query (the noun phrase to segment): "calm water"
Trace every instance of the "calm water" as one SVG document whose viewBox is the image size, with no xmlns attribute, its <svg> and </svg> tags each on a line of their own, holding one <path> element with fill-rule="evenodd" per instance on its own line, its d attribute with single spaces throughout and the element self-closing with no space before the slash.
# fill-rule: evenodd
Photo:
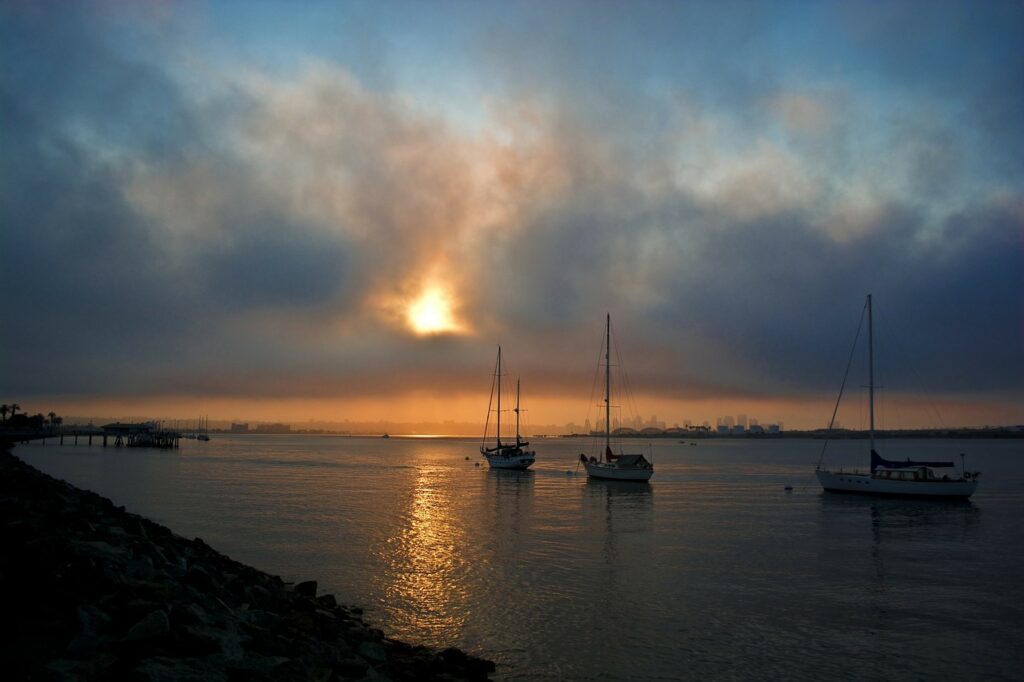
<svg viewBox="0 0 1024 682">
<path fill-rule="evenodd" d="M 979 490 L 968 504 L 885 501 L 822 494 L 811 474 L 822 445 L 817 441 L 707 441 L 694 446 L 660 440 L 652 443 L 657 472 L 650 485 L 601 483 L 572 474 L 581 441 L 535 441 L 539 461 L 528 474 L 497 472 L 477 466 L 476 441 L 452 439 L 364 439 L 306 436 L 215 436 L 208 444 L 186 440 L 178 453 L 46 445 L 19 446 L 14 452 L 39 468 L 166 524 L 183 536 L 199 536 L 231 557 L 291 580 L 313 578 L 342 601 L 365 606 L 368 618 L 399 639 L 438 645 L 456 645 L 494 659 L 504 679 L 873 678 L 1019 678 L 1024 667 L 1024 523 L 1024 443 L 1016 441 L 927 441 L 880 443 L 882 455 L 895 459 L 926 452 L 930 458 L 968 452 L 968 468 L 985 471 Z M 829 461 L 865 465 L 865 442 L 830 443 Z"/>
</svg>

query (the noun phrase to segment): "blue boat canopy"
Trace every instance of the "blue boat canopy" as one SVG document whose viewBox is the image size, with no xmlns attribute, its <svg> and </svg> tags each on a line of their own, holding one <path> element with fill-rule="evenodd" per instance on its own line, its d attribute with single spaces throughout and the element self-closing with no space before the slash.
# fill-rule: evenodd
<svg viewBox="0 0 1024 682">
<path fill-rule="evenodd" d="M 904 461 L 893 461 L 887 460 L 878 455 L 877 451 L 871 450 L 871 468 L 872 472 L 877 468 L 895 469 L 900 468 L 907 468 L 923 466 L 936 468 L 945 467 L 953 467 L 955 463 L 951 462 L 913 461 L 908 459 Z"/>
</svg>

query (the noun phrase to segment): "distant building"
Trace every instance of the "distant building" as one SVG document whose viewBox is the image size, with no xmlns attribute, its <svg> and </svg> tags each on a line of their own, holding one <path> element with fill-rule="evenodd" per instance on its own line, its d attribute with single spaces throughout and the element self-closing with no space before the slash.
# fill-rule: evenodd
<svg viewBox="0 0 1024 682">
<path fill-rule="evenodd" d="M 768 433 L 775 434 L 780 433 L 781 429 L 780 424 L 769 424 L 768 427 Z"/>
<path fill-rule="evenodd" d="M 749 434 L 764 434 L 765 432 L 764 428 L 758 424 L 751 424 L 749 427 Z"/>
<path fill-rule="evenodd" d="M 717 427 L 717 433 L 723 435 L 727 435 L 730 431 L 730 426 L 725 424 L 719 424 Z"/>
<path fill-rule="evenodd" d="M 254 431 L 261 434 L 286 434 L 291 432 L 291 426 L 283 423 L 271 423 L 267 424 L 257 424 Z"/>
<path fill-rule="evenodd" d="M 247 433 L 249 430 L 249 423 L 235 423 L 233 422 L 230 427 L 230 431 L 233 433 Z"/>
<path fill-rule="evenodd" d="M 745 426 L 741 424 L 737 424 L 732 427 L 731 433 L 735 435 L 741 435 L 745 433 Z"/>
</svg>

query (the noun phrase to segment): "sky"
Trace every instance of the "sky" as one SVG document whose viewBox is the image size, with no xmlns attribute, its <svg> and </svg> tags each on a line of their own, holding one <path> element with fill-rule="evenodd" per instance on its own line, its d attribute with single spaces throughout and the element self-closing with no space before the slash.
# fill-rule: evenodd
<svg viewBox="0 0 1024 682">
<path fill-rule="evenodd" d="M 1024 424 L 1024 2 L 1004 2 L 121 2 L 3 2 L 0 8 L 0 287 L 5 301 L 0 333 L 0 399 L 40 412 L 286 420 L 483 421 L 499 343 L 535 424 L 581 423 L 594 412 L 593 382 L 607 312 L 638 413 L 672 424 L 742 414 L 795 429 L 827 425 L 868 293 L 874 294 L 876 365 L 889 427 Z M 866 383 L 861 336 L 850 394 Z M 860 426 L 864 402 L 855 398 L 844 424 Z"/>
</svg>

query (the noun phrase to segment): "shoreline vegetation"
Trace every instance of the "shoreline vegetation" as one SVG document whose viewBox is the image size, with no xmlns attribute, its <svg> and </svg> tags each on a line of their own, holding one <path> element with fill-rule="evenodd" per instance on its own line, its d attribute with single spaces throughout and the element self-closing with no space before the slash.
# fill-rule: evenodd
<svg viewBox="0 0 1024 682">
<path fill-rule="evenodd" d="M 0 627 L 0 668 L 14 679 L 257 680 L 487 680 L 495 664 L 452 648 L 437 650 L 396 641 L 362 620 L 360 608 L 338 604 L 332 595 L 318 594 L 315 580 L 292 584 L 228 558 L 197 538 L 189 540 L 98 495 L 49 476 L 22 462 L 0 441 L 0 525 L 5 551 L 0 559 L 0 577 L 7 587 L 5 616 Z"/>
</svg>

